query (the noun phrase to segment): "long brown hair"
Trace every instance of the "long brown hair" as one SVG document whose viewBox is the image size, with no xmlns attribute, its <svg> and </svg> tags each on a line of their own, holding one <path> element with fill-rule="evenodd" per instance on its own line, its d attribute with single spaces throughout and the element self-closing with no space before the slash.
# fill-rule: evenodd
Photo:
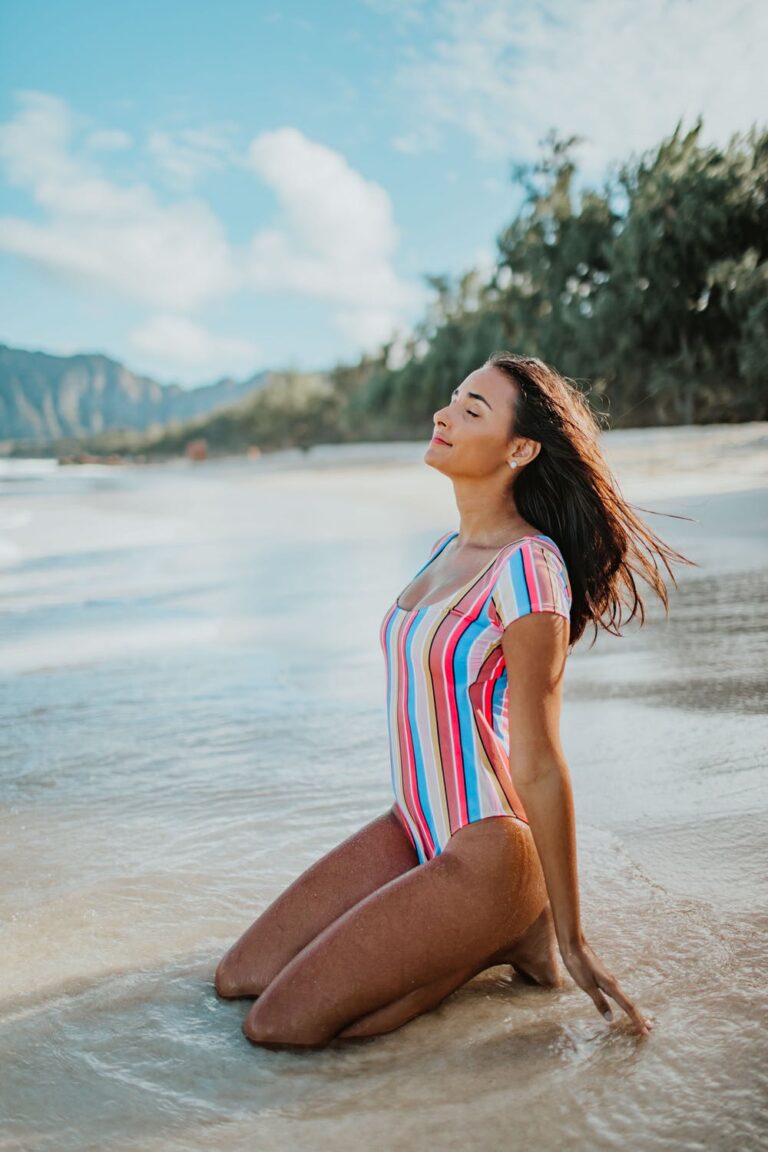
<svg viewBox="0 0 768 1152">
<path fill-rule="evenodd" d="M 634 506 L 625 500 L 599 446 L 600 417 L 593 412 L 586 396 L 576 384 L 539 359 L 500 350 L 489 357 L 485 364 L 503 371 L 516 386 L 512 434 L 540 442 L 541 450 L 511 483 L 517 509 L 524 518 L 556 542 L 566 563 L 572 590 L 570 646 L 581 637 L 590 619 L 595 626 L 594 643 L 600 627 L 621 637 L 620 626 L 639 614 L 641 625 L 645 619 L 645 608 L 633 576 L 641 575 L 660 598 L 669 613 L 668 591 L 655 559 L 660 558 L 676 588 L 678 584 L 668 561 L 699 566 L 661 540 L 635 513 Z M 626 621 L 621 618 L 622 603 L 631 608 Z"/>
</svg>

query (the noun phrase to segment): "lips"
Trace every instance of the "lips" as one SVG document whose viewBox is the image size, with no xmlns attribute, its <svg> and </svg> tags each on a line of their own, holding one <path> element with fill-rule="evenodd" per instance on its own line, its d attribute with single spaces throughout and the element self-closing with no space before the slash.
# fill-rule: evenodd
<svg viewBox="0 0 768 1152">
<path fill-rule="evenodd" d="M 437 443 L 443 444 L 447 446 L 451 446 L 449 443 L 436 434 L 432 438 L 432 442 Z"/>
</svg>

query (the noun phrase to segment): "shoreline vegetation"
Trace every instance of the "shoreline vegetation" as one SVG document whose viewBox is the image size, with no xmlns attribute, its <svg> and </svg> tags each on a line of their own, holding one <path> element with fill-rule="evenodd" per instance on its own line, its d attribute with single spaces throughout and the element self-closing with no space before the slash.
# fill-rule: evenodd
<svg viewBox="0 0 768 1152">
<path fill-rule="evenodd" d="M 287 448 L 307 449 L 317 444 L 423 440 L 431 434 L 433 411 L 445 402 L 451 388 L 497 349 L 510 348 L 548 360 L 583 389 L 598 420 L 607 429 L 768 420 L 768 131 L 753 127 L 721 147 L 701 142 L 702 118 L 685 134 L 680 125 L 657 148 L 621 164 L 598 191 L 579 182 L 575 155 L 580 139 L 549 133 L 537 163 L 513 166 L 511 180 L 523 198 L 517 215 L 498 233 L 495 267 L 488 278 L 471 268 L 454 282 L 445 274 L 424 277 L 435 294 L 426 314 L 405 339 L 393 339 L 354 364 L 338 364 L 326 373 L 283 372 L 255 394 L 206 416 L 152 430 L 120 430 L 45 442 L 5 441 L 1 455 L 56 457 L 60 463 L 146 463 L 185 456 L 194 460 L 244 454 L 252 458 Z"/>
</svg>

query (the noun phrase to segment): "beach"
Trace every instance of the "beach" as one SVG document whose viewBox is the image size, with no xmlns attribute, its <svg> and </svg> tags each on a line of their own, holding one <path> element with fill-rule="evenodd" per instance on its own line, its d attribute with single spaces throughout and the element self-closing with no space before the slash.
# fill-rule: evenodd
<svg viewBox="0 0 768 1152">
<path fill-rule="evenodd" d="M 4 964 L 0 995 L 0 1148 L 42 1152 L 213 1150 L 491 1149 L 755 1149 L 768 1147 L 766 816 L 768 812 L 768 423 L 603 432 L 602 444 L 625 497 L 663 539 L 697 563 L 669 578 L 669 614 L 645 584 L 646 623 L 631 622 L 619 637 L 588 631 L 567 659 L 561 729 L 576 807 L 583 926 L 586 938 L 656 1028 L 641 1040 L 622 1023 L 611 1028 L 568 976 L 559 992 L 527 985 L 505 965 L 480 974 L 427 1015 L 366 1043 L 303 1053 L 256 1048 L 240 1032 L 251 1000 L 221 1001 L 213 989 L 214 965 L 233 941 L 304 868 L 391 805 L 380 621 L 442 533 L 458 526 L 451 483 L 423 463 L 424 443 L 331 446 L 267 456 L 151 465 L 61 467 L 50 461 L 0 461 L 0 929 Z"/>
</svg>

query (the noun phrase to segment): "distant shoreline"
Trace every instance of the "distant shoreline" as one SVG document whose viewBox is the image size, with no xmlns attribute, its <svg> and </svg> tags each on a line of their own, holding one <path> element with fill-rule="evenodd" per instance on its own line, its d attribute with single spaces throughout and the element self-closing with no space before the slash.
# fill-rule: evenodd
<svg viewBox="0 0 768 1152">
<path fill-rule="evenodd" d="M 193 459 L 180 454 L 163 459 L 138 460 L 127 456 L 119 460 L 92 456 L 80 463 L 63 463 L 55 456 L 0 456 L 0 475 L 53 471 L 58 468 L 113 467 L 183 469 L 246 467 L 258 471 L 334 469 L 420 464 L 429 442 L 423 439 L 413 440 L 315 444 L 306 448 L 280 448 L 251 456 L 247 453 L 212 453 L 202 459 Z M 758 461 L 764 456 L 765 468 L 756 468 L 755 481 L 768 467 L 768 420 L 732 424 L 681 425 L 604 430 L 600 434 L 607 453 L 634 458 L 636 449 L 647 455 L 651 445 L 656 467 L 672 466 L 672 471 L 702 466 L 697 451 L 722 446 L 728 454 L 755 453 Z M 652 461 L 645 456 L 644 464 L 651 467 Z"/>
<path fill-rule="evenodd" d="M 34 485 L 56 475 L 64 484 L 69 480 L 107 478 L 109 474 L 163 476 L 174 482 L 204 484 L 206 478 L 237 476 L 239 483 L 287 483 L 306 474 L 322 477 L 323 490 L 345 491 L 350 498 L 375 489 L 376 476 L 386 473 L 388 486 L 405 500 L 414 498 L 414 482 L 443 487 L 441 479 L 424 461 L 428 440 L 386 441 L 315 445 L 307 449 L 286 448 L 251 457 L 242 453 L 211 455 L 201 461 L 182 456 L 140 463 L 129 459 L 119 465 L 96 462 L 62 466 L 54 457 L 0 457 L 0 495 L 10 495 L 20 482 Z M 693 498 L 708 498 L 719 493 L 753 491 L 757 498 L 768 486 L 768 421 L 737 424 L 682 425 L 661 427 L 604 430 L 600 441 L 607 461 L 626 498 L 636 503 L 640 515 L 649 501 L 658 507 L 670 501 L 680 509 Z M 350 472 L 359 478 L 350 484 Z"/>
</svg>

